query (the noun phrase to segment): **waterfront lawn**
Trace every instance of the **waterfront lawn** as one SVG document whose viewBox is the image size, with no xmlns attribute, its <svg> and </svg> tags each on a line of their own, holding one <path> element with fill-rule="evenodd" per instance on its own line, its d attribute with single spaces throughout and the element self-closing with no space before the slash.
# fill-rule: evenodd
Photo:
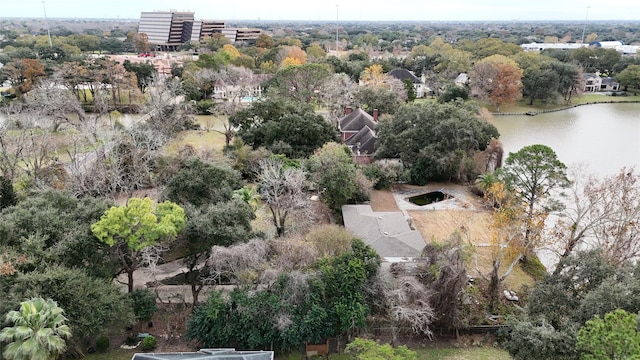
<svg viewBox="0 0 640 360">
<path fill-rule="evenodd" d="M 572 98 L 571 104 L 567 105 L 562 103 L 556 104 L 545 104 L 538 100 L 535 100 L 533 105 L 529 105 L 529 100 L 524 98 L 513 105 L 509 106 L 503 105 L 500 109 L 502 113 L 517 113 L 538 112 L 544 110 L 548 110 L 559 109 L 579 104 L 598 103 L 621 102 L 640 102 L 640 95 L 631 95 L 634 93 L 628 92 L 629 96 L 616 96 L 606 95 L 602 93 L 588 93 Z M 490 112 L 495 110 L 493 106 L 489 104 L 483 104 Z"/>
</svg>

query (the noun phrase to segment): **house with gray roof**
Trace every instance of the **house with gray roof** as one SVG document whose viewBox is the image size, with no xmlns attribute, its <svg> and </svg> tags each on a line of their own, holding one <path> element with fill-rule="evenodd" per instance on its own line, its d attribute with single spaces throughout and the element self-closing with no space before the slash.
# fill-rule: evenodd
<svg viewBox="0 0 640 360">
<path fill-rule="evenodd" d="M 413 85 L 417 98 L 421 98 L 425 97 L 427 93 L 431 91 L 425 84 L 425 80 L 423 77 L 419 78 L 410 71 L 406 69 L 402 68 L 397 68 L 392 70 L 387 74 L 401 81 L 409 80 Z"/>
<path fill-rule="evenodd" d="M 611 77 L 603 77 L 601 83 L 600 91 L 618 91 L 620 88 L 620 84 L 617 82 Z"/>
<path fill-rule="evenodd" d="M 409 221 L 402 212 L 374 212 L 370 205 L 343 205 L 342 211 L 345 227 L 358 237 L 363 239 L 367 245 L 371 246 L 385 261 L 392 258 L 410 258 L 419 257 L 425 245 L 425 243 L 419 231 L 411 228 Z"/>
<path fill-rule="evenodd" d="M 338 121 L 338 129 L 340 132 L 342 141 L 354 152 L 355 161 L 362 164 L 371 163 L 373 160 L 373 154 L 375 150 L 375 143 L 376 137 L 375 128 L 377 124 L 378 110 L 374 109 L 373 117 L 359 107 L 354 110 L 348 107 L 345 111 L 346 115 Z"/>
<path fill-rule="evenodd" d="M 220 349 L 202 349 L 197 352 L 186 352 L 164 353 L 135 353 L 131 360 L 214 360 L 274 360 L 274 351 L 237 351 L 231 348 L 227 349 L 222 348 Z"/>
<path fill-rule="evenodd" d="M 360 131 L 345 141 L 345 144 L 350 147 L 356 156 L 365 155 L 372 155 L 375 150 L 374 146 L 376 137 L 375 136 L 375 131 L 367 126 L 365 125 Z"/>
</svg>

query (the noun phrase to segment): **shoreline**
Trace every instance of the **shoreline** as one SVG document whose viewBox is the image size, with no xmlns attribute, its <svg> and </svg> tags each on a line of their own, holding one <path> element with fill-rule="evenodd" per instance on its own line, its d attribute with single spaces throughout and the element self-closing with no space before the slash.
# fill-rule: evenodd
<svg viewBox="0 0 640 360">
<path fill-rule="evenodd" d="M 560 108 L 536 111 L 520 112 L 492 112 L 491 115 L 496 116 L 533 116 L 546 113 L 562 111 L 574 108 L 581 106 L 599 104 L 624 103 L 640 103 L 640 100 L 626 100 L 621 101 L 605 101 L 589 102 L 571 105 L 565 106 Z"/>
</svg>

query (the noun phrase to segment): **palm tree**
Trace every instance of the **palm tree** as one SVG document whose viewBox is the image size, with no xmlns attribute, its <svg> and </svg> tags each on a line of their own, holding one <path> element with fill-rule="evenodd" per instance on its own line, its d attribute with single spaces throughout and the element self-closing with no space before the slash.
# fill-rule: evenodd
<svg viewBox="0 0 640 360">
<path fill-rule="evenodd" d="M 476 185 L 478 189 L 485 193 L 497 182 L 499 181 L 499 180 L 498 176 L 494 173 L 487 173 L 479 175 L 475 182 Z"/>
<path fill-rule="evenodd" d="M 67 319 L 63 314 L 63 309 L 59 307 L 56 302 L 50 299 L 33 298 L 21 303 L 19 311 L 10 311 L 6 316 L 6 320 L 14 324 L 13 326 L 4 328 L 0 333 L 0 341 L 9 343 L 5 348 L 3 355 L 6 359 L 13 360 L 31 359 L 36 360 L 53 360 L 66 350 L 66 341 L 71 335 L 71 329 L 66 325 Z"/>
<path fill-rule="evenodd" d="M 259 203 L 260 199 L 260 195 L 258 192 L 256 187 L 244 186 L 243 188 L 235 190 L 233 193 L 233 198 L 238 198 L 242 200 L 248 204 L 254 212 L 257 210 Z"/>
</svg>

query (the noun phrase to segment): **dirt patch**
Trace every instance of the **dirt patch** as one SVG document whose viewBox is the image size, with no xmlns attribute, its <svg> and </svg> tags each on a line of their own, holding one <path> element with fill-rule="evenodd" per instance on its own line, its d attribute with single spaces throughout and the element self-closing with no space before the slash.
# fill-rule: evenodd
<svg viewBox="0 0 640 360">
<path fill-rule="evenodd" d="M 370 206 L 374 212 L 389 212 L 400 211 L 400 210 L 396 202 L 392 191 L 388 190 L 372 190 L 370 193 Z"/>
</svg>

